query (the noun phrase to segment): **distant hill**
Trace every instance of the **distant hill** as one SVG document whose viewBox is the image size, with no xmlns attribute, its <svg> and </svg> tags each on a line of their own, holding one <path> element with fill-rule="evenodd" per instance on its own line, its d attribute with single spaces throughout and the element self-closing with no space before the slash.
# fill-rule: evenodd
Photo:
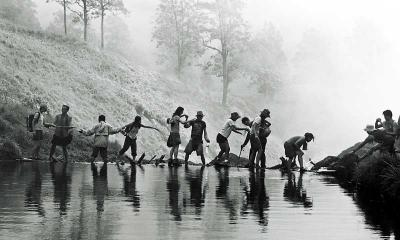
<svg viewBox="0 0 400 240">
<path fill-rule="evenodd" d="M 164 77 L 157 73 L 148 71 L 142 67 L 136 66 L 122 58 L 110 55 L 88 47 L 80 40 L 24 29 L 0 19 L 0 104 L 21 104 L 35 110 L 39 103 L 47 103 L 52 115 L 59 113 L 62 104 L 68 104 L 71 108 L 70 113 L 73 117 L 75 125 L 79 128 L 88 128 L 95 124 L 99 114 L 105 114 L 108 122 L 115 126 L 121 126 L 132 121 L 136 114 L 144 115 L 143 124 L 159 127 L 164 134 L 145 129 L 140 130 L 138 140 L 139 154 L 144 151 L 149 155 L 158 154 L 167 154 L 166 140 L 168 136 L 168 127 L 166 120 L 178 106 L 183 106 L 192 118 L 197 110 L 204 110 L 210 137 L 212 141 L 208 157 L 213 158 L 217 149 L 215 138 L 217 132 L 229 115 L 230 110 L 212 99 L 220 99 L 196 85 L 187 86 L 176 80 Z M 242 99 L 234 99 L 232 105 L 234 109 L 257 113 L 259 109 L 254 109 Z M 273 138 L 268 144 L 270 149 L 267 153 L 270 159 L 277 159 L 268 166 L 278 162 L 278 154 L 276 150 L 281 148 Z M 240 143 L 244 140 L 244 136 L 233 136 L 232 141 L 232 152 L 238 153 Z M 184 148 L 191 131 L 182 128 Z M 121 142 L 123 138 L 120 134 L 116 139 Z"/>
</svg>

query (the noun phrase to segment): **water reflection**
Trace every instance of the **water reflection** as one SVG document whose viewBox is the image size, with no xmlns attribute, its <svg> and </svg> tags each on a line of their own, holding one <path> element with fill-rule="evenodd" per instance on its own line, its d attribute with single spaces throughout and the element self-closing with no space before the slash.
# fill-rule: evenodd
<svg viewBox="0 0 400 240">
<path fill-rule="evenodd" d="M 236 195 L 236 197 L 232 197 L 229 193 L 230 178 L 229 175 L 229 168 L 225 167 L 215 166 L 215 170 L 217 171 L 218 183 L 217 187 L 216 188 L 216 196 L 217 200 L 222 200 L 224 208 L 228 211 L 229 215 L 229 219 L 231 220 L 231 223 L 235 223 L 238 218 L 239 199 Z M 236 192 L 232 191 L 232 194 L 237 194 Z"/>
<path fill-rule="evenodd" d="M 91 167 L 93 179 L 93 193 L 96 200 L 96 204 L 97 206 L 96 208 L 98 212 L 103 212 L 104 210 L 104 204 L 105 198 L 108 194 L 108 188 L 107 173 L 108 167 L 107 169 L 107 164 L 102 164 L 102 165 L 99 172 L 97 165 L 93 163 L 92 162 Z"/>
<path fill-rule="evenodd" d="M 257 168 L 255 172 L 254 169 L 249 169 L 249 186 L 244 185 L 244 191 L 246 198 L 242 207 L 242 214 L 246 216 L 250 208 L 256 216 L 257 214 L 259 224 L 263 226 L 268 226 L 268 213 L 267 213 L 269 206 L 269 197 L 268 197 L 265 185 L 265 169 L 258 169 Z"/>
<path fill-rule="evenodd" d="M 38 163 L 32 163 L 32 173 L 31 180 L 27 186 L 25 192 L 25 206 L 30 209 L 32 209 L 38 213 L 38 215 L 44 217 L 45 215 L 45 211 L 42 205 L 42 177 L 40 169 L 40 164 Z"/>
<path fill-rule="evenodd" d="M 182 220 L 181 213 L 182 215 L 181 208 L 179 202 L 179 195 L 180 187 L 178 173 L 178 168 L 174 167 L 170 167 L 168 171 L 169 171 L 169 173 L 167 181 L 167 185 L 166 187 L 168 192 L 169 198 L 169 203 L 171 214 L 174 218 L 175 221 L 180 221 Z"/>
<path fill-rule="evenodd" d="M 70 201 L 71 195 L 71 175 L 67 173 L 67 163 L 53 163 L 51 164 L 50 165 L 50 171 L 54 187 L 54 202 L 59 209 L 61 215 L 65 215 L 67 212 L 67 208 Z"/>
<path fill-rule="evenodd" d="M 119 173 L 122 177 L 123 179 L 123 187 L 125 196 L 129 199 L 127 201 L 131 202 L 134 210 L 135 212 L 139 212 L 140 206 L 140 196 L 137 190 L 136 189 L 136 176 L 137 168 L 141 168 L 142 172 L 144 170 L 142 166 L 135 166 L 125 168 L 119 164 L 117 164 L 117 169 Z"/>
<path fill-rule="evenodd" d="M 305 208 L 311 208 L 313 205 L 311 198 L 307 196 L 307 192 L 306 191 L 303 187 L 303 173 L 299 173 L 298 175 L 297 182 L 296 181 L 296 177 L 294 173 L 288 173 L 287 176 L 288 180 L 286 184 L 285 184 L 283 196 L 285 197 L 285 199 L 292 203 L 296 205 L 298 204 L 302 204 Z"/>
<path fill-rule="evenodd" d="M 194 206 L 195 208 L 195 214 L 199 216 L 200 214 L 201 216 L 201 210 L 204 205 L 206 194 L 206 187 L 203 188 L 203 183 L 204 165 L 200 168 L 196 168 L 195 170 L 190 169 L 188 166 L 185 166 L 185 179 L 187 182 L 189 186 L 190 196 L 190 205 Z M 186 206 L 187 199 L 185 198 L 183 200 L 184 202 L 184 206 Z"/>
</svg>

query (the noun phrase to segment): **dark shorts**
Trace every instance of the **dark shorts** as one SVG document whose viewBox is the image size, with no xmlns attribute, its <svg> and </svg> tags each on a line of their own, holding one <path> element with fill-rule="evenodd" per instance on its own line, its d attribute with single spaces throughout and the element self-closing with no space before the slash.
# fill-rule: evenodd
<svg viewBox="0 0 400 240">
<path fill-rule="evenodd" d="M 43 131 L 41 130 L 36 130 L 33 134 L 33 140 L 35 141 L 39 141 L 43 140 Z"/>
<path fill-rule="evenodd" d="M 104 159 L 107 159 L 107 148 L 103 147 L 94 147 L 93 150 L 92 157 L 95 158 L 97 157 L 99 152 L 100 152 L 100 156 Z"/>
<path fill-rule="evenodd" d="M 181 144 L 180 134 L 179 133 L 171 132 L 168 139 L 167 144 L 168 147 L 175 147 L 179 145 L 180 144 Z"/>
<path fill-rule="evenodd" d="M 131 138 L 127 136 L 125 139 L 123 147 L 119 152 L 119 155 L 123 155 L 129 148 L 130 146 L 131 150 L 131 153 L 132 157 L 136 157 L 137 155 L 137 146 L 136 139 L 131 139 Z"/>
<path fill-rule="evenodd" d="M 259 138 L 256 138 L 254 134 L 253 134 L 251 135 L 250 136 L 250 140 L 251 148 L 253 151 L 257 151 L 261 149 L 261 143 Z"/>
<path fill-rule="evenodd" d="M 218 132 L 217 138 L 217 140 L 216 138 L 218 144 L 219 144 L 220 149 L 225 152 L 229 152 L 230 150 L 230 148 L 229 144 L 228 139 L 223 136 L 219 133 Z"/>
<path fill-rule="evenodd" d="M 286 157 L 291 158 L 293 158 L 297 156 L 296 149 L 294 145 L 292 144 L 290 144 L 286 142 L 284 144 L 285 153 Z"/>
<path fill-rule="evenodd" d="M 216 140 L 218 144 L 219 142 L 219 144 L 228 142 L 228 139 L 219 133 L 218 134 Z"/>
<path fill-rule="evenodd" d="M 54 145 L 61 146 L 65 146 L 69 145 L 72 141 L 73 136 L 71 135 L 66 136 L 68 137 L 62 137 L 54 135 L 53 136 L 51 143 Z"/>
<path fill-rule="evenodd" d="M 186 153 L 190 155 L 193 151 L 196 151 L 197 155 L 199 156 L 203 154 L 203 143 L 198 141 L 193 141 L 192 138 L 186 146 L 185 150 L 185 154 Z"/>
</svg>

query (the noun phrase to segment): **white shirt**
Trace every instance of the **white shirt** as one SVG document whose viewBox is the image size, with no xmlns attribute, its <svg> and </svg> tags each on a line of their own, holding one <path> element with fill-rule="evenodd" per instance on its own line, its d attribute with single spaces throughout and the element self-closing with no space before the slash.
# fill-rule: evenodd
<svg viewBox="0 0 400 240">
<path fill-rule="evenodd" d="M 232 119 L 228 119 L 224 125 L 221 131 L 220 130 L 220 134 L 226 138 L 228 138 L 230 135 L 232 131 L 234 125 L 235 127 L 235 123 Z"/>
<path fill-rule="evenodd" d="M 251 126 L 250 134 L 254 134 L 254 135 L 258 136 L 259 131 L 260 129 L 261 121 L 261 117 L 256 117 L 253 122 Z"/>
</svg>

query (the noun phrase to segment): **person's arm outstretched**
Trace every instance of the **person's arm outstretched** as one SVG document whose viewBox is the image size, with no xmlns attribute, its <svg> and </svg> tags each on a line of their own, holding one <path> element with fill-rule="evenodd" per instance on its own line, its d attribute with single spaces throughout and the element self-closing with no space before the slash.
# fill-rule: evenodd
<svg viewBox="0 0 400 240">
<path fill-rule="evenodd" d="M 143 128 L 152 129 L 157 131 L 160 132 L 160 130 L 159 129 L 154 127 L 148 126 L 142 124 L 141 127 Z"/>
</svg>

